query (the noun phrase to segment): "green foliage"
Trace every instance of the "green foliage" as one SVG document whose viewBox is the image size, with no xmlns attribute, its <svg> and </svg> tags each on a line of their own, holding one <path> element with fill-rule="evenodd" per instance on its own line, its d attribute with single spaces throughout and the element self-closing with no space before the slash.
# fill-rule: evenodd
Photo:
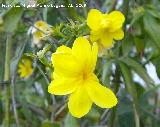
<svg viewBox="0 0 160 127">
<path fill-rule="evenodd" d="M 42 8 L 38 7 L 34 8 L 25 8 L 21 7 L 17 8 L 3 8 L 0 6 L 0 85 L 0 127 L 6 127 L 6 121 L 10 127 L 107 127 L 159 127 L 160 123 L 160 86 L 152 75 L 153 72 L 148 72 L 145 65 L 154 65 L 158 79 L 160 79 L 160 6 L 160 0 L 135 0 L 137 1 L 122 0 L 122 4 L 120 4 L 119 0 L 92 0 L 88 1 L 82 0 L 51 0 L 38 0 L 37 3 L 42 5 L 49 4 L 66 5 L 86 2 L 87 6 L 84 8 Z M 51 80 L 54 69 L 51 62 L 51 54 L 56 51 L 57 47 L 64 45 L 71 47 L 75 38 L 82 36 L 88 37 L 90 31 L 86 23 L 86 17 L 90 8 L 96 8 L 105 12 L 109 12 L 115 10 L 119 10 L 124 13 L 126 20 L 124 26 L 125 36 L 123 40 L 115 43 L 113 48 L 107 50 L 105 55 L 98 58 L 97 64 L 95 72 L 103 85 L 112 89 L 118 97 L 118 105 L 112 109 L 101 109 L 94 105 L 92 107 L 91 111 L 84 117 L 80 119 L 75 118 L 68 113 L 67 101 L 66 97 L 50 95 L 48 92 L 47 88 Z M 43 40 L 42 41 L 42 47 L 38 47 L 32 43 L 33 39 L 31 33 L 29 35 L 29 28 L 34 27 L 34 23 L 39 20 L 42 20 L 51 25 L 52 33 Z M 21 59 L 26 57 L 32 60 L 33 73 L 29 77 L 24 79 L 19 76 L 18 71 L 18 65 Z M 5 81 L 4 82 L 5 60 L 6 39 L 11 43 L 11 48 L 8 52 L 11 56 L 11 60 L 9 64 L 10 68 L 9 80 Z M 31 0 L 16 0 L 12 1 L 8 0 L 0 0 L 0 4 L 3 3 L 15 5 L 25 4 L 29 4 Z M 135 80 L 135 75 L 138 75 L 144 82 Z M 6 114 L 9 113 L 9 120 L 6 120 Z M 9 109 L 6 105 L 6 102 L 9 102 Z"/>
<path fill-rule="evenodd" d="M 14 31 L 17 27 L 19 20 L 20 20 L 23 13 L 23 8 L 12 8 L 7 12 L 6 13 L 4 16 L 4 22 L 3 20 L 4 24 L 4 28 L 3 29 L 7 32 L 14 32 Z"/>
</svg>

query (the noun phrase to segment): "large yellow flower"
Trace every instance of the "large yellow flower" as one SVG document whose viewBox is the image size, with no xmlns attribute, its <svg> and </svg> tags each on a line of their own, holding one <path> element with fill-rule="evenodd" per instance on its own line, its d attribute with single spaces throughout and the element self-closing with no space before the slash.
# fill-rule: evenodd
<svg viewBox="0 0 160 127">
<path fill-rule="evenodd" d="M 89 13 L 88 14 L 87 20 L 87 24 L 91 30 L 90 36 L 90 40 L 93 42 L 97 41 L 100 49 L 105 48 L 111 48 L 113 45 L 113 40 L 119 40 L 123 39 L 124 35 L 124 33 L 122 29 L 122 26 L 125 20 L 125 18 L 123 14 L 119 11 L 112 11 L 111 13 L 107 14 L 108 13 L 104 14 L 100 12 L 101 11 L 95 9 L 91 9 Z"/>
<path fill-rule="evenodd" d="M 27 58 L 23 58 L 20 62 L 18 66 L 18 72 L 20 76 L 20 77 L 25 78 L 26 78 L 31 75 L 33 71 L 32 64 L 31 60 Z"/>
<path fill-rule="evenodd" d="M 110 108 L 116 105 L 117 103 L 117 99 L 113 92 L 109 89 L 105 87 L 100 84 L 98 79 L 94 73 L 95 67 L 96 65 L 98 48 L 96 43 L 95 43 L 91 46 L 88 40 L 82 37 L 80 37 L 75 40 L 72 49 L 68 47 L 64 46 L 60 46 L 55 53 L 52 54 L 52 61 L 54 68 L 54 79 L 50 84 L 48 88 L 48 92 L 52 94 L 59 95 L 63 95 L 70 94 L 68 104 L 69 112 L 74 116 L 79 118 L 83 116 L 88 113 L 91 107 L 93 102 L 97 105 L 103 108 Z"/>
</svg>

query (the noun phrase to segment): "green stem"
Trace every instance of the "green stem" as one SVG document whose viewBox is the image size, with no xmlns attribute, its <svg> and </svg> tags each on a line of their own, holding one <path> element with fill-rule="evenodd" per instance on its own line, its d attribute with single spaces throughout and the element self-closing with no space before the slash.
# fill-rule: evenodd
<svg viewBox="0 0 160 127">
<path fill-rule="evenodd" d="M 139 115 L 137 111 L 137 107 L 135 103 L 133 101 L 133 107 L 134 113 L 135 123 L 135 127 L 140 127 L 140 122 Z"/>
<path fill-rule="evenodd" d="M 10 61 L 11 47 L 11 42 L 12 34 L 8 33 L 7 36 L 6 44 L 5 63 L 4 79 L 4 81 L 9 81 L 10 79 Z M 5 127 L 9 127 L 9 123 L 10 117 L 9 119 L 9 114 L 10 110 L 9 112 L 10 102 L 10 86 L 11 85 L 7 84 L 5 86 L 5 114 L 4 125 Z"/>
<path fill-rule="evenodd" d="M 159 97 L 157 91 L 155 94 L 154 101 L 154 105 L 155 105 L 153 110 L 153 114 L 156 116 L 157 115 L 156 111 L 158 107 L 158 103 Z M 156 120 L 154 118 L 152 121 L 152 126 L 154 127 L 156 123 Z"/>
<path fill-rule="evenodd" d="M 115 85 L 114 92 L 117 93 L 118 92 L 120 84 L 119 85 L 120 81 L 120 70 L 118 64 L 116 69 L 115 76 L 115 83 L 114 87 Z M 116 105 L 113 109 L 111 117 L 111 122 L 110 127 L 114 127 L 116 122 L 116 118 L 117 114 L 116 116 L 117 112 L 117 107 Z"/>
<path fill-rule="evenodd" d="M 21 49 L 18 54 L 19 54 L 18 57 L 15 69 L 11 77 L 11 96 L 12 104 L 14 115 L 15 120 L 16 122 L 16 126 L 19 127 L 20 127 L 19 119 L 16 107 L 16 103 L 15 94 L 16 93 L 15 88 L 16 75 L 18 66 L 18 64 L 22 56 L 26 45 L 29 37 L 27 35 L 27 37 L 24 43 L 21 47 Z"/>
</svg>

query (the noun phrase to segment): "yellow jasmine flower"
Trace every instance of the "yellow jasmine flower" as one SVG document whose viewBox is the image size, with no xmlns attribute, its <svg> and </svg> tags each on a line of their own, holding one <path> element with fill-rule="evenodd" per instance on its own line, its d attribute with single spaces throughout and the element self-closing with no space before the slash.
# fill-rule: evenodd
<svg viewBox="0 0 160 127">
<path fill-rule="evenodd" d="M 33 35 L 33 44 L 39 46 L 37 47 L 41 47 L 42 43 L 41 44 L 41 40 L 43 40 L 52 33 L 52 31 L 51 26 L 46 23 L 47 22 L 41 21 L 37 21 L 34 25 L 34 27 L 32 27 L 29 29 L 29 33 L 30 31 Z"/>
<path fill-rule="evenodd" d="M 72 48 L 70 48 L 65 46 L 61 46 L 57 49 L 55 53 L 52 54 L 52 58 L 51 60 L 53 64 L 54 68 L 54 73 L 53 71 L 54 79 L 50 84 L 48 87 L 48 92 L 52 94 L 59 95 L 63 95 L 70 94 L 69 98 L 68 103 L 69 112 L 74 116 L 79 118 L 83 116 L 88 113 L 91 108 L 93 102 L 94 103 L 103 108 L 110 108 L 116 105 L 117 103 L 117 99 L 113 92 L 108 88 L 105 87 L 100 84 L 98 79 L 94 73 L 95 68 L 97 59 L 98 48 L 96 43 L 95 43 L 91 46 L 88 40 L 83 37 L 80 37 L 75 40 Z"/>
<path fill-rule="evenodd" d="M 95 9 L 91 9 L 89 13 L 88 14 L 87 20 L 87 24 L 91 30 L 90 36 L 90 40 L 93 42 L 98 42 L 98 47 L 99 45 L 100 50 L 104 48 L 111 48 L 113 45 L 113 40 L 119 40 L 123 39 L 124 35 L 124 33 L 122 29 L 122 26 L 125 20 L 125 18 L 123 14 L 119 11 L 112 11 L 112 12 L 108 14 L 106 13 L 104 14 L 99 11 L 100 10 Z"/>
<path fill-rule="evenodd" d="M 33 71 L 32 64 L 31 60 L 27 58 L 23 58 L 20 62 L 18 66 L 18 72 L 21 78 L 26 78 L 31 75 Z"/>
</svg>

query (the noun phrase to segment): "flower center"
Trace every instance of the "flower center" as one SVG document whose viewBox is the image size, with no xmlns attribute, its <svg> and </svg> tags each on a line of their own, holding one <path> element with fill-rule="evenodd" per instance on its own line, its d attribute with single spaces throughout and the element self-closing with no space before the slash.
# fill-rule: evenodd
<svg viewBox="0 0 160 127">
<path fill-rule="evenodd" d="M 86 80 L 88 77 L 88 75 L 84 70 L 83 75 L 83 80 Z"/>
<path fill-rule="evenodd" d="M 110 24 L 110 21 L 107 19 L 103 19 L 100 24 L 102 28 L 108 28 Z"/>
</svg>

